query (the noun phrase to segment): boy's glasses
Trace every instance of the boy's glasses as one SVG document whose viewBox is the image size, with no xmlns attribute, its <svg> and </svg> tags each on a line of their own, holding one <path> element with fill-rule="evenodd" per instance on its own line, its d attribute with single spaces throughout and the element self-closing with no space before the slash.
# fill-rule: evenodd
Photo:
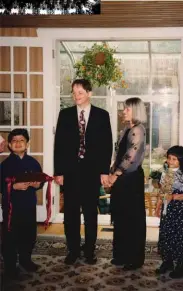
<svg viewBox="0 0 183 291">
<path fill-rule="evenodd" d="M 12 144 L 19 143 L 25 143 L 25 140 L 12 140 L 11 142 Z"/>
</svg>

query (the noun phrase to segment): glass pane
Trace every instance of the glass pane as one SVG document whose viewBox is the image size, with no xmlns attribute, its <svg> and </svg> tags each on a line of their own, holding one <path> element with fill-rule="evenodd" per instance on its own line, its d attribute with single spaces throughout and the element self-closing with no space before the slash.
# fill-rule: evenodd
<svg viewBox="0 0 183 291">
<path fill-rule="evenodd" d="M 121 88 L 117 88 L 116 90 L 116 94 L 119 95 L 130 95 L 134 94 L 137 95 L 146 94 L 148 93 L 149 79 L 149 62 L 148 55 L 137 55 L 134 54 L 130 55 L 120 55 L 121 65 L 121 69 L 124 73 L 124 78 L 127 84 L 128 84 L 128 88 L 127 89 Z M 118 54 L 115 56 L 119 58 Z"/>
<path fill-rule="evenodd" d="M 93 94 L 91 95 L 96 96 L 106 96 L 107 94 L 107 87 L 106 86 L 103 86 L 99 87 L 96 88 L 95 86 L 93 89 Z"/>
<path fill-rule="evenodd" d="M 160 104 L 156 103 L 153 104 L 152 127 L 152 163 L 151 167 L 154 169 L 158 169 L 162 167 L 163 163 L 165 160 L 166 156 L 166 152 L 168 148 L 174 145 L 178 144 L 179 136 L 178 123 L 179 125 L 179 112 L 178 103 L 170 103 L 172 104 L 164 103 Z"/>
<path fill-rule="evenodd" d="M 71 52 L 83 52 L 88 48 L 90 48 L 95 44 L 93 43 L 102 44 L 102 42 L 88 41 L 89 42 L 83 41 L 77 41 L 71 42 L 73 41 L 67 41 L 69 42 L 64 42 Z M 61 50 L 64 50 L 63 46 L 62 48 L 61 46 Z"/>
<path fill-rule="evenodd" d="M 0 101 L 0 123 L 1 127 L 3 124 L 4 126 L 11 125 L 11 102 L 9 101 Z"/>
<path fill-rule="evenodd" d="M 117 42 L 119 41 L 111 42 L 109 41 L 108 43 L 110 47 L 115 48 L 116 50 L 116 52 L 136 52 L 134 53 L 140 52 L 138 53 L 144 52 L 148 52 L 148 42 L 146 41 L 123 41 Z"/>
<path fill-rule="evenodd" d="M 27 98 L 27 74 L 15 74 L 13 75 L 14 81 L 14 92 L 21 92 L 19 93 L 15 93 L 13 93 L 17 95 L 18 94 L 19 98 Z M 35 84 L 35 86 L 38 86 L 38 84 Z M 20 97 L 20 95 L 19 94 L 22 94 L 22 96 Z"/>
<path fill-rule="evenodd" d="M 83 57 L 84 53 L 74 53 L 73 55 L 76 62 L 78 61 Z"/>
<path fill-rule="evenodd" d="M 14 125 L 19 126 L 27 125 L 27 104 L 26 100 L 25 102 L 20 101 L 16 101 L 15 103 L 14 101 Z"/>
<path fill-rule="evenodd" d="M 163 53 L 180 53 L 181 51 L 181 41 L 179 40 L 169 40 L 167 41 L 151 41 L 151 50 L 152 52 Z"/>
<path fill-rule="evenodd" d="M 36 101 L 34 102 L 30 102 L 30 123 L 31 127 L 33 125 L 39 126 L 43 125 L 43 102 L 41 101 Z"/>
<path fill-rule="evenodd" d="M 106 110 L 106 99 L 102 98 L 91 98 L 91 104 L 93 104 L 95 106 Z"/>
<path fill-rule="evenodd" d="M 179 90 L 179 57 L 175 57 L 174 55 L 169 55 L 168 57 L 165 55 L 152 55 L 152 93 L 155 94 L 172 94 L 177 95 Z"/>
<path fill-rule="evenodd" d="M 43 151 L 43 129 L 31 129 L 30 132 L 30 151 L 33 152 L 37 153 L 38 152 L 42 153 Z"/>
<path fill-rule="evenodd" d="M 60 56 L 60 89 L 61 95 L 70 95 L 71 93 L 71 83 L 74 78 L 74 72 L 73 65 L 67 53 L 61 53 Z"/>
<path fill-rule="evenodd" d="M 73 106 L 74 104 L 73 98 L 71 97 L 61 97 L 60 100 L 60 108 L 62 109 Z"/>
<path fill-rule="evenodd" d="M 43 48 L 41 47 L 30 47 L 29 51 L 30 57 L 29 61 L 30 71 L 33 72 L 43 72 Z"/>
<path fill-rule="evenodd" d="M 43 75 L 30 75 L 30 98 L 43 98 Z"/>
<path fill-rule="evenodd" d="M 11 93 L 9 92 L 0 92 L 0 99 L 3 98 L 3 99 L 8 98 L 6 99 L 11 98 Z M 2 74 L 1 76 L 0 74 L 0 80 L 1 78 Z M 2 79 L 2 81 L 3 81 L 3 80 Z M 0 83 L 1 83 L 1 82 L 0 81 Z"/>
<path fill-rule="evenodd" d="M 14 65 L 13 70 L 19 72 L 26 72 L 27 70 L 27 48 L 25 47 L 14 47 L 13 49 L 13 53 Z"/>
<path fill-rule="evenodd" d="M 0 71 L 9 71 L 11 70 L 10 57 L 10 47 L 6 46 L 0 46 L 0 54 L 1 58 L 0 65 Z"/>
</svg>

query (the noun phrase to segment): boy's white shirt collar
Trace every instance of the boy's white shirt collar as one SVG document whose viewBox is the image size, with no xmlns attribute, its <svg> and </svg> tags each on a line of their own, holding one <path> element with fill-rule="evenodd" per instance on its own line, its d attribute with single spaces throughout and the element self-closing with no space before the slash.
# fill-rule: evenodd
<svg viewBox="0 0 183 291">
<path fill-rule="evenodd" d="M 84 114 L 85 122 L 86 126 L 84 127 L 87 127 L 87 125 L 90 113 L 91 108 L 91 104 L 90 103 L 84 108 L 82 108 L 77 105 L 77 109 L 78 119 L 79 121 L 79 117 L 82 110 L 84 110 Z"/>
</svg>

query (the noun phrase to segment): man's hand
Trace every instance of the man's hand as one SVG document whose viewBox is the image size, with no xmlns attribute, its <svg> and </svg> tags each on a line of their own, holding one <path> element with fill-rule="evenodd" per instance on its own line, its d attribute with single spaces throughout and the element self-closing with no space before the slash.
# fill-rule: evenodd
<svg viewBox="0 0 183 291">
<path fill-rule="evenodd" d="M 64 181 L 64 176 L 63 175 L 61 176 L 55 176 L 54 179 L 55 183 L 59 185 L 62 185 L 63 187 Z"/>
<path fill-rule="evenodd" d="M 27 188 L 31 185 L 30 184 L 29 182 L 25 182 L 21 183 L 17 183 L 13 184 L 13 189 L 16 190 L 20 190 L 24 191 L 28 189 Z"/>
<path fill-rule="evenodd" d="M 110 174 L 109 177 L 109 186 L 112 186 L 114 184 L 118 177 L 116 175 L 112 174 Z"/>
<path fill-rule="evenodd" d="M 36 188 L 36 189 L 40 187 L 41 183 L 42 182 L 31 182 L 30 181 L 29 186 Z"/>
<path fill-rule="evenodd" d="M 103 186 L 104 187 L 109 187 L 109 175 L 102 174 L 101 176 L 100 174 L 101 183 Z"/>
</svg>

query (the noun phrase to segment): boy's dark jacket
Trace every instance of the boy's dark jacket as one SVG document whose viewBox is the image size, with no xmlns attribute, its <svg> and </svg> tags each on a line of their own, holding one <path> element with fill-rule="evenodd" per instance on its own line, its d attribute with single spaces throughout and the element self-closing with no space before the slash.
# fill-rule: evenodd
<svg viewBox="0 0 183 291">
<path fill-rule="evenodd" d="M 1 167 L 1 175 L 0 188 L 2 195 L 2 209 L 6 212 L 8 205 L 7 184 L 4 180 L 8 177 L 12 177 L 22 173 L 29 172 L 42 172 L 41 166 L 40 165 L 37 160 L 30 156 L 25 153 L 25 154 L 22 159 L 17 155 L 13 153 L 12 153 L 2 162 Z M 11 196 L 11 200 L 13 207 L 13 209 L 21 211 L 21 209 L 31 208 L 36 206 L 37 201 L 36 192 L 38 190 L 33 187 L 28 187 L 28 189 L 24 191 L 20 190 L 14 190 L 12 187 Z M 39 189 L 43 187 L 43 183 L 42 183 Z"/>
</svg>

